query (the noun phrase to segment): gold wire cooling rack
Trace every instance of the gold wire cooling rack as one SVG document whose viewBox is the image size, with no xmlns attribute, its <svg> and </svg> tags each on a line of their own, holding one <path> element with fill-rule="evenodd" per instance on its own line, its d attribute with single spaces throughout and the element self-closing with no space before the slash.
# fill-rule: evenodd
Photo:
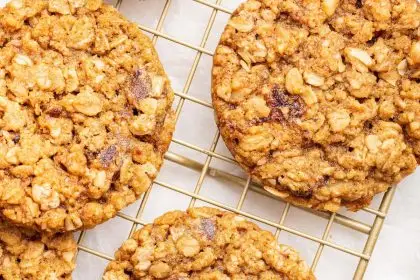
<svg viewBox="0 0 420 280">
<path fill-rule="evenodd" d="M 302 210 L 321 218 L 326 219 L 327 222 L 321 238 L 314 235 L 303 232 L 285 224 L 286 218 L 293 206 L 287 202 L 277 222 L 256 215 L 243 210 L 244 201 L 249 193 L 255 192 L 265 196 L 273 197 L 257 185 L 252 182 L 250 178 L 246 179 L 217 168 L 210 167 L 211 160 L 217 159 L 232 164 L 236 164 L 233 159 L 215 151 L 219 140 L 219 134 L 217 130 L 209 149 L 205 149 L 190 143 L 174 138 L 172 142 L 201 154 L 205 157 L 204 164 L 182 155 L 172 152 L 168 152 L 165 157 L 166 160 L 176 164 L 199 172 L 200 174 L 193 191 L 188 191 L 182 188 L 177 187 L 172 184 L 156 180 L 153 184 L 179 193 L 189 198 L 189 207 L 193 206 L 199 201 L 231 211 L 270 227 L 275 228 L 275 235 L 277 239 L 282 230 L 303 239 L 310 240 L 318 245 L 310 266 L 315 271 L 325 247 L 335 249 L 358 259 L 357 266 L 354 271 L 353 279 L 363 279 L 378 237 L 382 227 L 395 191 L 395 187 L 391 188 L 383 197 L 378 208 L 365 208 L 361 210 L 373 217 L 371 223 L 367 223 L 358 219 L 352 218 L 345 214 L 319 212 L 306 209 Z M 188 94 L 200 61 L 204 55 L 212 57 L 213 52 L 206 48 L 206 44 L 218 13 L 229 15 L 233 12 L 221 5 L 222 0 L 217 0 L 211 3 L 206 0 L 184 0 L 186 4 L 194 2 L 211 9 L 211 13 L 199 45 L 195 45 L 162 32 L 164 22 L 168 15 L 172 0 L 158 0 L 165 2 L 155 29 L 139 25 L 142 30 L 152 34 L 153 45 L 160 37 L 195 52 L 195 56 L 182 91 L 174 93 L 178 97 L 175 111 L 177 122 L 186 102 L 192 102 L 197 105 L 212 108 L 212 104 Z M 200 194 L 206 176 L 210 176 L 239 184 L 242 186 L 240 198 L 235 207 L 224 204 Z M 357 231 L 366 237 L 363 250 L 355 250 L 340 245 L 336 242 L 329 241 L 330 230 L 335 223 L 351 230 Z M 146 225 L 142 217 L 153 186 L 141 198 L 139 207 L 134 216 L 118 212 L 117 216 L 131 223 L 130 237 L 138 226 Z M 87 232 L 83 231 L 78 237 L 78 249 L 92 256 L 110 261 L 113 257 L 82 244 Z M 119 10 L 124 0 L 117 0 L 115 7 Z"/>
</svg>

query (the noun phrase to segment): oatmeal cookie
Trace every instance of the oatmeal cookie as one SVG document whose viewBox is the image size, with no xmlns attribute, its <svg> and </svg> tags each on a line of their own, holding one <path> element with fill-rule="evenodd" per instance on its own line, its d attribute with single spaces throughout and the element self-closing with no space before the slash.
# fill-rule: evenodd
<svg viewBox="0 0 420 280">
<path fill-rule="evenodd" d="M 256 225 L 233 213 L 221 211 L 213 208 L 205 207 L 201 208 L 190 208 L 186 213 L 179 211 L 169 212 L 156 219 L 153 224 L 149 224 L 134 233 L 133 237 L 125 241 L 122 246 L 115 254 L 115 260 L 110 263 L 104 273 L 103 280 L 158 279 L 191 279 L 195 280 L 214 279 L 235 279 L 263 280 L 274 279 L 306 280 L 315 279 L 310 270 L 295 250 L 285 245 L 279 245 L 272 234 L 262 230 Z"/>
<path fill-rule="evenodd" d="M 32 230 L 25 230 L 19 229 L 3 221 L 0 221 L 0 279 L 9 280 L 25 279 L 30 280 L 71 279 L 71 274 L 75 266 L 75 256 L 77 248 L 76 242 L 74 241 L 71 233 L 60 233 L 54 236 L 47 236 L 44 234 L 40 234 Z"/>
<path fill-rule="evenodd" d="M 28 228 L 53 232 L 63 232 L 92 227 L 116 215 L 117 211 L 133 202 L 146 191 L 159 170 L 172 136 L 174 119 L 171 109 L 174 94 L 151 41 L 134 24 L 129 22 L 112 7 L 98 0 L 14 0 L 0 11 L 0 215 L 12 223 Z"/>
<path fill-rule="evenodd" d="M 420 4 L 415 0 L 248 0 L 234 12 L 222 36 L 215 55 L 212 76 L 212 96 L 217 122 L 225 143 L 241 166 L 269 191 L 295 204 L 320 210 L 337 211 L 341 205 L 355 211 L 369 204 L 375 194 L 383 192 L 415 170 L 420 160 Z"/>
</svg>

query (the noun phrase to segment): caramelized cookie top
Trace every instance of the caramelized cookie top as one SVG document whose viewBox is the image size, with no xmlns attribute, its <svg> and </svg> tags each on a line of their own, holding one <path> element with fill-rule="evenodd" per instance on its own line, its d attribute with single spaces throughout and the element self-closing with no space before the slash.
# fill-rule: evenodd
<svg viewBox="0 0 420 280">
<path fill-rule="evenodd" d="M 147 189 L 159 170 L 164 154 L 169 144 L 173 129 L 171 107 L 173 91 L 151 42 L 134 24 L 129 22 L 110 6 L 102 4 L 101 0 L 14 0 L 0 11 L 0 214 L 10 222 L 38 230 L 52 231 L 69 231 L 92 227 L 114 216 L 118 210 L 133 202 Z"/>
<path fill-rule="evenodd" d="M 363 0 L 308 0 L 248 0 L 234 12 L 222 36 L 214 58 L 212 97 L 221 134 L 234 157 L 254 178 L 273 193 L 297 204 L 318 209 L 336 211 L 343 205 L 355 210 L 367 205 L 375 194 L 383 191 L 412 172 L 420 161 L 420 6 L 416 0 Z"/>
<path fill-rule="evenodd" d="M 232 213 L 225 212 L 212 208 L 191 208 L 186 213 L 181 211 L 169 212 L 158 218 L 151 224 L 134 233 L 133 237 L 124 242 L 122 246 L 115 254 L 115 260 L 109 264 L 103 276 L 104 280 L 164 279 L 179 280 L 190 279 L 194 280 L 209 279 L 259 279 L 263 280 L 276 279 L 305 280 L 315 279 L 308 267 L 300 258 L 296 251 L 286 245 L 279 245 L 271 233 L 261 230 L 254 224 Z"/>
</svg>

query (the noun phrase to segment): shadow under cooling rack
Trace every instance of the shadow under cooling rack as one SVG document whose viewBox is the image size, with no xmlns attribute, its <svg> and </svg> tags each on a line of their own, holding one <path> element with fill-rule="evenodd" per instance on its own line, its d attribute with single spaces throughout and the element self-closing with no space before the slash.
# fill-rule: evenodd
<svg viewBox="0 0 420 280">
<path fill-rule="evenodd" d="M 216 128 L 210 145 L 206 148 L 177 138 L 173 139 L 172 144 L 194 153 L 199 156 L 201 160 L 183 153 L 170 151 L 165 156 L 167 163 L 171 163 L 174 167 L 192 170 L 197 173 L 195 183 L 189 189 L 177 186 L 173 183 L 158 179 L 135 206 L 136 208 L 130 213 L 125 212 L 118 214 L 119 219 L 130 223 L 128 237 L 139 227 L 150 221 L 144 220 L 145 210 L 153 196 L 152 192 L 160 188 L 161 192 L 170 191 L 188 197 L 188 201 L 184 206 L 189 207 L 202 203 L 235 212 L 256 222 L 264 227 L 271 228 L 277 239 L 283 233 L 291 235 L 303 242 L 307 241 L 316 245 L 311 259 L 307 259 L 315 273 L 323 253 L 327 247 L 357 259 L 353 271 L 353 279 L 362 279 L 367 267 L 396 188 L 391 188 L 383 197 L 378 209 L 368 208 L 363 209 L 364 214 L 371 216 L 371 222 L 367 223 L 346 213 L 334 214 L 298 208 L 285 202 L 276 221 L 244 210 L 246 199 L 253 194 L 278 200 L 251 181 L 251 179 L 212 165 L 215 160 L 235 166 L 235 161 L 228 155 L 224 155 L 217 151 L 220 135 Z M 169 0 L 159 0 L 163 5 L 157 22 L 153 28 L 143 25 L 138 25 L 141 29 L 152 36 L 153 45 L 160 39 L 166 40 L 188 50 L 193 52 L 189 69 L 182 90 L 176 91 L 175 111 L 177 122 L 187 102 L 206 110 L 212 110 L 212 104 L 189 93 L 203 56 L 213 56 L 213 51 L 206 45 L 217 17 L 220 13 L 226 18 L 231 14 L 231 10 L 222 6 L 221 0 L 211 2 L 203 0 L 182 0 L 183 5 L 200 5 L 208 10 L 208 20 L 198 39 L 200 44 L 194 44 L 180 39 L 164 31 L 165 21 L 170 14 L 173 1 Z M 236 203 L 227 204 L 211 198 L 203 192 L 206 178 L 222 181 L 226 184 L 234 184 L 238 187 Z M 287 215 L 295 208 L 304 215 L 310 215 L 321 220 L 320 225 L 324 228 L 321 234 L 317 236 L 296 228 L 293 219 Z M 331 232 L 336 225 L 364 236 L 364 241 L 361 248 L 356 249 L 343 246 L 330 238 Z M 84 241 L 88 232 L 84 231 L 78 237 L 79 250 L 84 254 L 79 254 L 79 258 L 84 258 L 88 255 L 108 261 L 113 259 L 110 252 L 102 252 L 85 244 Z M 140 0 L 118 0 L 115 4 L 116 9 L 120 9 L 123 2 Z M 158 0 L 143 0 L 143 2 L 149 2 Z"/>
</svg>

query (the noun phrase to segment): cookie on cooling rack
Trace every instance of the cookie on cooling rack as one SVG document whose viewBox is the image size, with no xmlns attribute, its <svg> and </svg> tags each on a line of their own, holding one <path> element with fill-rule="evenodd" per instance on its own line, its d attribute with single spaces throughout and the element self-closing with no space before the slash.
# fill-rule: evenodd
<svg viewBox="0 0 420 280">
<path fill-rule="evenodd" d="M 122 246 L 115 254 L 115 260 L 110 263 L 106 269 L 102 279 L 106 280 L 151 279 L 278 279 L 308 280 L 315 278 L 309 268 L 300 258 L 296 251 L 286 245 L 279 245 L 272 234 L 262 230 L 256 225 L 233 213 L 225 212 L 212 208 L 202 207 L 204 208 L 192 208 L 184 212 L 179 211 L 169 212 L 156 219 L 153 224 L 148 224 L 140 230 L 134 233 L 133 237 L 125 241 Z"/>
<path fill-rule="evenodd" d="M 75 257 L 77 249 L 76 241 L 74 241 L 71 233 L 58 234 L 54 236 L 43 235 L 31 230 L 22 230 L 3 221 L 0 221 L 0 279 L 8 280 L 25 279 L 29 280 L 50 279 L 71 279 L 71 274 L 75 266 Z"/>
<path fill-rule="evenodd" d="M 172 110 L 173 91 L 151 42 L 134 23 L 130 23 L 112 7 L 104 4 L 99 0 L 14 0 L 0 11 L 0 215 L 12 223 L 34 229 L 55 232 L 62 232 L 92 227 L 107 220 L 146 191 L 158 172 L 171 139 L 174 126 Z"/>
<path fill-rule="evenodd" d="M 420 159 L 420 6 L 416 0 L 384 1 L 369 0 L 359 1 L 354 0 L 310 1 L 286 0 L 263 1 L 249 0 L 234 12 L 222 36 L 214 58 L 212 97 L 218 125 L 225 143 L 241 166 L 269 191 L 295 204 L 322 210 L 336 211 L 343 205 L 352 210 L 357 210 L 369 204 L 375 194 L 383 192 L 414 171 Z"/>
</svg>

